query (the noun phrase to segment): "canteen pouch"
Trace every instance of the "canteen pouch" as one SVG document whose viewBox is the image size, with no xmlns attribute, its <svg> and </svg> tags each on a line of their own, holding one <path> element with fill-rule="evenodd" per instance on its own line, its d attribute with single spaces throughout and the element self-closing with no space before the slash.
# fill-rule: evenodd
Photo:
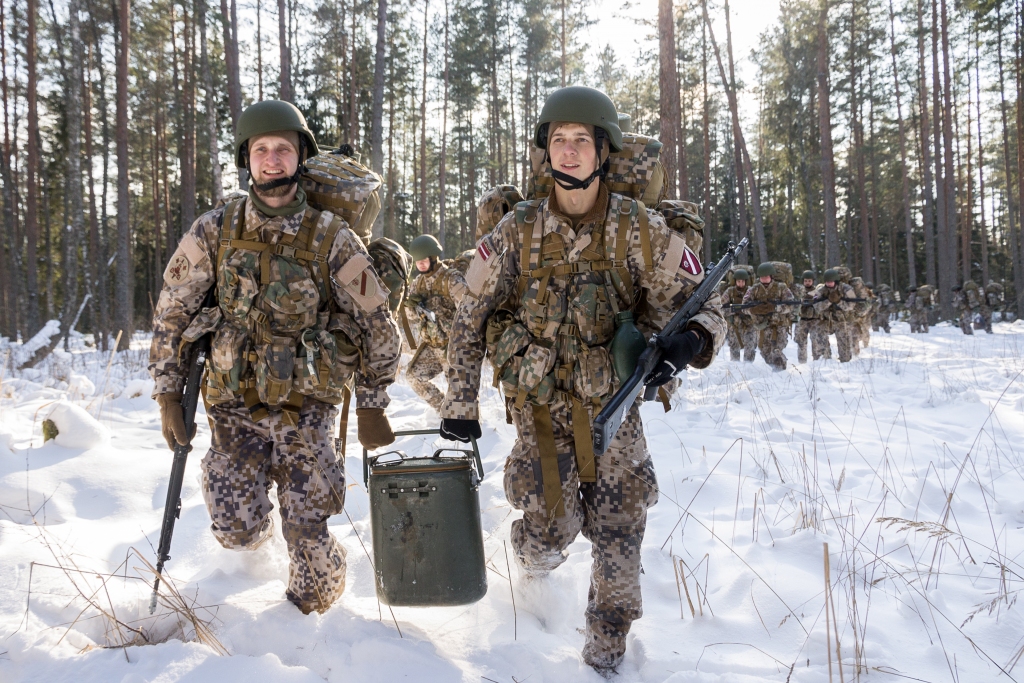
<svg viewBox="0 0 1024 683">
<path fill-rule="evenodd" d="M 257 392 L 261 402 L 270 408 L 277 407 L 286 402 L 292 389 L 294 366 L 296 358 L 296 341 L 288 337 L 272 336 L 269 341 L 257 344 L 256 350 L 257 360 L 254 365 Z"/>
<path fill-rule="evenodd" d="M 512 358 L 520 354 L 530 343 L 530 335 L 524 326 L 516 322 L 512 322 L 505 329 L 495 343 L 491 356 L 492 362 L 496 370 L 496 376 L 501 375 L 504 369 L 509 363 Z M 487 327 L 490 328 L 490 322 Z"/>
<path fill-rule="evenodd" d="M 497 346 L 505 331 L 515 322 L 513 314 L 508 310 L 499 308 L 487 319 L 485 330 L 485 339 L 487 356 L 493 360 L 497 350 Z"/>
</svg>

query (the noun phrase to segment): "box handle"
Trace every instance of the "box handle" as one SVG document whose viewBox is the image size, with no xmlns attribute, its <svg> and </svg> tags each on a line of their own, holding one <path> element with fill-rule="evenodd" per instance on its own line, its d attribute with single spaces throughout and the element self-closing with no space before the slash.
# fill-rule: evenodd
<svg viewBox="0 0 1024 683">
<path fill-rule="evenodd" d="M 438 449 L 432 457 L 437 458 L 441 452 L 449 451 L 463 453 L 473 456 L 472 464 L 475 470 L 476 481 L 472 483 L 475 489 L 484 478 L 484 472 L 476 438 L 471 436 L 472 450 L 464 449 Z M 396 454 L 403 460 L 407 458 L 407 454 L 399 450 L 387 451 L 371 457 L 365 447 L 363 447 L 363 471 L 364 487 L 368 490 L 369 471 L 371 466 L 384 456 Z M 440 429 L 423 429 L 421 430 L 406 430 L 394 432 L 395 437 L 423 435 L 440 435 Z"/>
</svg>

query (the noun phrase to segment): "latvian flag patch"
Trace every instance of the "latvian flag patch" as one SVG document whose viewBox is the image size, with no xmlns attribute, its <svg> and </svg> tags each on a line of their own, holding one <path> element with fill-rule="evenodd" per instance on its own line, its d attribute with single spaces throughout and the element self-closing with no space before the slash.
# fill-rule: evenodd
<svg viewBox="0 0 1024 683">
<path fill-rule="evenodd" d="M 492 245 L 488 244 L 489 240 L 487 239 L 482 239 L 477 247 L 477 251 L 481 259 L 485 262 L 487 262 L 493 253 Z"/>
<path fill-rule="evenodd" d="M 702 267 L 697 256 L 688 247 L 684 247 L 684 249 L 680 263 L 680 267 L 689 274 L 696 276 L 702 274 Z"/>
</svg>

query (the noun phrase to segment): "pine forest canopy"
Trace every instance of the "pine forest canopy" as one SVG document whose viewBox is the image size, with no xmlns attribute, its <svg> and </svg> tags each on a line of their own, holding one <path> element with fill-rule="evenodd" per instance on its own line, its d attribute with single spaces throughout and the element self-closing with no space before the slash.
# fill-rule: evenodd
<svg viewBox="0 0 1024 683">
<path fill-rule="evenodd" d="M 632 120 L 632 130 L 661 139 L 670 197 L 693 200 L 705 214 L 705 257 L 720 254 L 728 241 L 750 236 L 749 262 L 788 261 L 799 271 L 844 263 L 865 279 L 904 290 L 911 284 L 937 284 L 948 317 L 950 287 L 967 279 L 1005 283 L 1008 309 L 1024 314 L 1024 245 L 1020 199 L 1024 194 L 1024 151 L 1017 146 L 1024 119 L 1021 4 L 996 0 L 955 5 L 943 0 L 781 0 L 773 23 L 748 0 L 643 0 L 635 3 L 516 0 L 208 0 L 64 1 L 0 0 L 4 148 L 1 160 L 0 336 L 28 338 L 49 319 L 94 334 L 103 348 L 120 333 L 123 348 L 135 329 L 147 329 L 168 258 L 191 223 L 240 185 L 230 154 L 234 123 L 246 104 L 276 97 L 297 103 L 323 146 L 346 145 L 381 174 L 383 207 L 374 231 L 405 243 L 424 231 L 437 235 L 450 256 L 472 245 L 477 197 L 496 183 L 527 184 L 532 126 L 548 93 L 565 84 L 585 84 L 603 89 Z"/>
</svg>

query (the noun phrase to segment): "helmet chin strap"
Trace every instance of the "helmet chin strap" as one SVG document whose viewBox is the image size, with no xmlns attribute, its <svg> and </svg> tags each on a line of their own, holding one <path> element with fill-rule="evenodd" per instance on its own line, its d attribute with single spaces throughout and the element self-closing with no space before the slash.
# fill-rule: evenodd
<svg viewBox="0 0 1024 683">
<path fill-rule="evenodd" d="M 604 171 L 603 167 L 597 169 L 585 179 L 581 180 L 552 168 L 552 174 L 557 184 L 565 190 L 585 190 L 598 178 L 602 176 Z"/>
</svg>

